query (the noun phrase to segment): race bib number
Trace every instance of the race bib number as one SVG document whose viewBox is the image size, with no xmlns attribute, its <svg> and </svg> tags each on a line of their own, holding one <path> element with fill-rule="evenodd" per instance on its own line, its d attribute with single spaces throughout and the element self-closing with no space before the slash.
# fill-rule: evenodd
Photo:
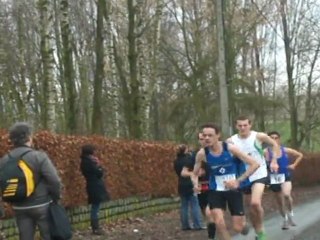
<svg viewBox="0 0 320 240">
<path fill-rule="evenodd" d="M 223 175 L 215 176 L 216 185 L 217 187 L 216 186 L 216 191 L 227 191 L 230 190 L 226 188 L 224 182 L 230 180 L 235 180 L 236 178 L 235 174 L 225 174 L 227 175 Z"/>
<path fill-rule="evenodd" d="M 273 184 L 280 184 L 285 182 L 285 174 L 270 174 L 270 183 Z"/>
</svg>

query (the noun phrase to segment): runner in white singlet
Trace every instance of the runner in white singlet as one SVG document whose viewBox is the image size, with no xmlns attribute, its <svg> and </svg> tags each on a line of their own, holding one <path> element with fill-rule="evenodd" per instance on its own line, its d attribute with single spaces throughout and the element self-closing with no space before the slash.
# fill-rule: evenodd
<svg viewBox="0 0 320 240">
<path fill-rule="evenodd" d="M 277 158 L 279 154 L 279 148 L 278 144 L 265 133 L 252 131 L 251 128 L 252 127 L 251 122 L 249 118 L 245 116 L 241 116 L 236 119 L 236 126 L 238 133 L 229 138 L 227 141 L 236 145 L 241 151 L 245 152 L 253 157 L 260 165 L 256 172 L 252 174 L 247 182 L 242 185 L 245 196 L 245 202 L 247 206 L 250 206 L 250 218 L 253 226 L 257 235 L 256 239 L 261 240 L 266 240 L 266 235 L 264 229 L 263 223 L 264 211 L 261 203 L 264 190 L 265 186 L 268 181 L 267 174 L 267 169 L 266 162 L 264 157 L 262 148 L 262 144 L 266 144 L 271 147 L 275 157 L 271 160 L 270 167 L 276 173 L 278 169 Z M 244 164 L 243 166 L 244 170 L 247 168 Z"/>
</svg>

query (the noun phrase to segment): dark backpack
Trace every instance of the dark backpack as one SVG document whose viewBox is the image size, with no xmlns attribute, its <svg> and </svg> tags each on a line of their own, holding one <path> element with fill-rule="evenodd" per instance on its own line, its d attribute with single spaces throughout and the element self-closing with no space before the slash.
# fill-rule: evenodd
<svg viewBox="0 0 320 240">
<path fill-rule="evenodd" d="M 48 218 L 49 222 L 51 239 L 54 240 L 68 240 L 72 238 L 72 226 L 69 219 L 68 215 L 64 207 L 58 203 L 54 202 L 53 202 L 49 204 L 48 214 Z"/>
<path fill-rule="evenodd" d="M 1 193 L 3 201 L 11 203 L 21 202 L 30 196 L 34 191 L 36 186 L 34 174 L 32 169 L 25 160 L 24 161 L 22 157 L 33 150 L 28 150 L 19 156 L 15 158 L 8 154 L 9 159 L 2 167 L 0 173 L 0 185 Z"/>
</svg>

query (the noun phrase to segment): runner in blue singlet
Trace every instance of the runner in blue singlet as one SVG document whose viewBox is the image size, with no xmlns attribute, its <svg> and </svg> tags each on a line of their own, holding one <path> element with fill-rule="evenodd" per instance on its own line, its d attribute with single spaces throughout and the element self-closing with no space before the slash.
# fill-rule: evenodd
<svg viewBox="0 0 320 240">
<path fill-rule="evenodd" d="M 205 140 L 206 147 L 199 150 L 196 156 L 196 161 L 193 174 L 198 175 L 202 162 L 207 162 L 210 168 L 209 187 L 209 195 L 208 199 L 210 210 L 210 214 L 214 220 L 219 234 L 222 240 L 230 240 L 231 238 L 226 226 L 224 218 L 224 212 L 227 206 L 232 216 L 232 221 L 234 230 L 241 233 L 246 234 L 248 233 L 244 212 L 242 193 L 238 189 L 240 183 L 250 176 L 260 165 L 250 156 L 241 151 L 234 145 L 219 141 L 220 135 L 220 128 L 214 124 L 209 123 L 202 126 L 202 134 Z M 237 166 L 238 162 L 235 157 L 246 163 L 249 166 L 245 172 L 239 177 Z M 196 181 L 195 186 L 199 185 Z"/>
<path fill-rule="evenodd" d="M 205 216 L 207 220 L 207 225 L 208 239 L 215 239 L 216 232 L 216 228 L 214 222 L 214 221 L 210 216 L 210 211 L 208 203 L 209 187 L 209 181 L 210 169 L 206 163 L 203 163 L 200 170 L 201 172 L 199 177 L 198 180 L 199 185 L 198 196 L 199 204 L 204 217 Z M 198 132 L 198 141 L 201 148 L 205 147 L 205 141 L 203 135 L 202 137 L 202 132 Z M 195 158 L 198 151 L 198 150 L 194 152 L 193 152 L 192 156 L 194 161 L 193 164 L 195 164 Z"/>
<path fill-rule="evenodd" d="M 270 189 L 276 194 L 276 198 L 280 213 L 284 219 L 282 227 L 283 230 L 289 229 L 290 226 L 297 226 L 293 220 L 293 200 L 291 194 L 292 189 L 291 174 L 292 170 L 294 170 L 303 158 L 303 154 L 293 149 L 285 147 L 280 145 L 281 143 L 280 138 L 280 134 L 276 131 L 272 131 L 267 134 L 278 143 L 281 147 L 280 155 L 277 160 L 279 167 L 279 169 L 277 173 L 270 172 Z M 265 152 L 265 156 L 268 162 L 273 158 L 273 154 L 268 147 Z M 294 161 L 290 162 L 292 158 Z"/>
</svg>

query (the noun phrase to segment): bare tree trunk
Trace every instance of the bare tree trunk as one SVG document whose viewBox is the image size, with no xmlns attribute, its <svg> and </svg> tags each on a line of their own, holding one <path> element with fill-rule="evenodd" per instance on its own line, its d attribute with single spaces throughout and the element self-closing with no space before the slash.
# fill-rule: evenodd
<svg viewBox="0 0 320 240">
<path fill-rule="evenodd" d="M 277 33 L 274 33 L 273 41 L 274 47 L 274 72 L 272 91 L 273 106 L 272 111 L 272 118 L 273 128 L 277 127 L 276 126 L 276 119 L 277 115 L 276 104 L 276 89 L 277 83 L 276 85 L 277 71 L 277 37 Z"/>
<path fill-rule="evenodd" d="M 146 14 L 144 10 L 144 0 L 136 0 L 136 5 L 135 9 L 136 11 L 135 16 L 136 14 L 136 27 L 135 27 L 137 59 L 137 66 L 138 72 L 137 76 L 139 84 L 139 90 L 140 88 L 139 94 L 140 94 L 139 98 L 140 104 L 139 111 L 138 115 L 141 122 L 141 137 L 145 138 L 148 134 L 149 130 L 148 123 L 148 111 L 149 111 L 148 107 L 150 103 L 149 97 L 149 93 L 148 93 L 150 81 L 146 77 L 148 73 L 148 68 L 150 65 L 149 59 L 147 57 L 147 51 L 152 51 L 152 50 L 146 41 L 142 36 L 144 31 L 145 26 L 144 25 L 146 21 L 145 16 Z"/>
<path fill-rule="evenodd" d="M 124 62 L 120 55 L 119 55 L 117 47 L 118 47 L 117 43 L 116 38 L 117 37 L 113 36 L 113 53 L 116 69 L 117 69 L 120 82 L 121 91 L 122 95 L 122 101 L 123 107 L 124 117 L 128 131 L 124 131 L 126 132 L 125 136 L 129 135 L 130 137 L 130 132 L 129 130 L 131 126 L 131 102 L 127 100 L 130 99 L 130 91 L 128 86 L 124 68 L 124 66 L 123 68 Z M 126 133 L 129 132 L 128 134 Z"/>
<path fill-rule="evenodd" d="M 312 89 L 313 85 L 312 81 L 314 69 L 315 68 L 319 53 L 320 49 L 320 43 L 319 43 L 315 52 L 315 53 L 314 57 L 312 61 L 310 71 L 307 80 L 307 91 L 306 95 L 305 112 L 305 119 L 304 124 L 305 138 L 307 149 L 310 150 L 311 148 L 311 135 L 312 127 L 311 125 L 313 117 L 313 113 L 311 104 L 312 102 Z M 300 142 L 302 142 L 302 139 L 300 139 Z"/>
<path fill-rule="evenodd" d="M 224 30 L 223 13 L 222 0 L 216 0 L 216 6 L 215 4 L 217 19 L 217 37 L 218 41 L 219 63 L 218 67 L 219 81 L 219 85 L 220 103 L 221 123 L 223 136 L 228 137 L 231 133 L 229 115 L 229 108 L 228 89 L 226 79 L 225 53 Z"/>
<path fill-rule="evenodd" d="M 95 49 L 96 57 L 96 66 L 94 84 L 93 106 L 92 125 L 92 133 L 99 134 L 103 133 L 103 127 L 102 104 L 102 83 L 104 79 L 104 53 L 103 26 L 104 28 L 103 19 L 103 15 L 105 6 L 105 0 L 98 0 L 97 5 L 97 14 L 96 37 L 96 51 Z"/>
<path fill-rule="evenodd" d="M 63 64 L 62 55 L 61 30 L 60 25 L 61 19 L 60 2 L 59 0 L 55 0 L 53 1 L 54 23 L 54 35 L 56 51 L 57 63 L 56 62 L 58 72 L 57 77 L 57 81 L 59 82 L 60 90 L 59 95 L 61 96 L 62 102 L 62 107 L 56 108 L 57 112 L 56 113 L 60 121 L 59 122 L 60 127 L 59 130 L 65 131 L 66 129 L 66 120 L 65 115 L 67 112 L 67 105 L 66 92 L 64 78 L 64 69 Z"/>
<path fill-rule="evenodd" d="M 7 127 L 7 123 L 8 123 L 5 119 L 9 117 L 5 115 L 5 108 L 6 110 L 5 104 L 5 100 L 6 94 L 4 93 L 9 92 L 5 89 L 4 85 L 5 85 L 4 83 L 0 89 L 0 96 L 1 94 L 2 98 L 0 98 L 0 121 L 3 123 L 2 126 Z M 1 37 L 0 38 L 0 77 L 1 75 L 4 80 L 5 73 L 6 71 L 5 72 L 6 53 L 4 47 L 5 49 L 5 39 Z M 0 26 L 1 30 L 4 24 L 4 21 L 0 21 Z M 3 14 L 2 9 L 0 9 L 0 16 L 4 15 Z M 2 20 L 1 16 L 0 19 Z"/>
<path fill-rule="evenodd" d="M 51 9 L 50 2 L 46 0 L 39 0 L 38 5 L 40 16 L 41 39 L 40 48 L 42 68 L 42 90 L 43 94 L 41 111 L 42 113 L 42 127 L 49 130 L 54 131 L 56 126 L 55 121 L 55 105 L 56 91 L 53 76 L 53 50 L 51 42 L 51 35 L 52 13 Z"/>
<path fill-rule="evenodd" d="M 88 56 L 84 55 L 85 56 L 80 57 L 78 51 L 75 47 L 74 51 L 77 62 L 77 69 L 78 67 L 80 85 L 79 90 L 79 111 L 77 115 L 78 119 L 78 132 L 82 134 L 89 132 L 91 129 L 91 115 L 90 106 L 92 102 L 87 100 L 91 98 L 90 84 L 88 79 L 89 73 L 88 75 L 89 67 L 89 63 Z"/>
<path fill-rule="evenodd" d="M 69 24 L 69 4 L 68 0 L 61 0 L 60 4 L 62 17 L 61 22 L 61 35 L 63 47 L 63 54 L 62 52 L 64 70 L 63 73 L 63 78 L 66 85 L 67 95 L 67 99 L 66 103 L 67 105 L 65 114 L 67 126 L 67 133 L 75 133 L 77 129 L 77 105 L 76 100 L 77 96 L 75 84 L 75 80 L 74 71 L 72 51 L 71 40 L 71 36 Z"/>
<path fill-rule="evenodd" d="M 292 50 L 290 42 L 291 42 L 291 40 L 289 34 L 287 18 L 286 10 L 287 8 L 287 0 L 281 0 L 280 3 L 280 11 L 282 23 L 283 31 L 283 37 L 285 49 L 286 63 L 287 74 L 288 80 L 288 95 L 289 103 L 290 121 L 291 139 L 290 145 L 295 148 L 298 144 L 298 118 L 296 102 L 295 97 L 296 99 L 296 94 L 294 81 L 293 76 Z"/>
<path fill-rule="evenodd" d="M 158 86 L 157 79 L 158 71 L 159 51 L 161 32 L 161 25 L 163 13 L 164 4 L 164 0 L 158 0 L 157 3 L 156 13 L 154 26 L 153 45 L 153 49 L 151 57 L 151 67 L 152 67 L 150 75 L 150 87 L 148 92 L 150 95 L 150 104 L 149 109 L 150 107 L 149 113 L 150 135 L 153 136 L 153 139 L 160 140 L 161 138 L 159 108 L 159 104 L 157 86 Z"/>
<path fill-rule="evenodd" d="M 260 79 L 257 79 L 258 87 L 258 98 L 257 100 L 258 106 L 257 110 L 258 114 L 258 130 L 264 132 L 265 130 L 265 120 L 264 113 L 265 115 L 264 108 L 265 110 L 263 99 L 263 84 L 264 80 L 263 71 L 261 68 L 260 61 L 260 54 L 258 44 L 256 26 L 254 29 L 253 36 L 253 40 L 255 56 L 255 66 L 256 72 L 255 76 Z"/>
<path fill-rule="evenodd" d="M 17 25 L 18 29 L 18 42 L 19 58 L 20 74 L 19 84 L 20 90 L 17 95 L 17 99 L 18 115 L 18 119 L 22 120 L 26 120 L 27 116 L 26 108 L 27 98 L 27 94 L 26 75 L 26 71 L 25 50 L 25 45 L 26 43 L 24 33 L 24 22 L 22 18 L 23 8 L 22 10 L 22 5 L 18 3 L 18 17 L 17 15 L 18 19 Z"/>
<path fill-rule="evenodd" d="M 107 41 L 107 45 L 106 54 L 108 63 L 107 64 L 108 67 L 106 72 L 110 81 L 110 88 L 111 104 L 110 108 L 112 113 L 110 117 L 113 127 L 114 134 L 116 137 L 120 137 L 120 129 L 125 130 L 120 127 L 120 103 L 118 79 L 116 62 L 114 52 L 115 44 L 113 30 L 114 26 L 113 25 L 113 21 L 110 15 L 113 11 L 112 4 L 109 3 L 105 9 L 104 18 L 106 23 Z"/>
<path fill-rule="evenodd" d="M 140 139 L 142 135 L 141 107 L 140 88 L 140 83 L 138 78 L 138 74 L 137 63 L 138 57 L 136 49 L 136 45 L 137 37 L 135 32 L 136 22 L 136 12 L 134 2 L 133 0 L 127 0 L 128 10 L 128 55 L 130 78 L 130 91 L 131 89 L 130 98 L 130 105 L 131 119 L 129 123 L 129 134 L 131 138 Z"/>
</svg>

